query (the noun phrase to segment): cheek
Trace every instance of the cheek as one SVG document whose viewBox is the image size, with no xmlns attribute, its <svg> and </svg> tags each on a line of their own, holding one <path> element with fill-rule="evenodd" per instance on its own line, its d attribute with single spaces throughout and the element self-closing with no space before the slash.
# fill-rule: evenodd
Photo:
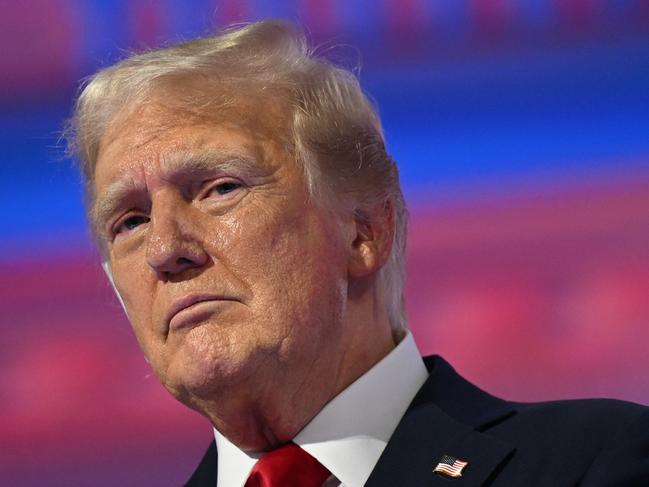
<svg viewBox="0 0 649 487">
<path fill-rule="evenodd" d="M 257 332 L 275 340 L 288 333 L 287 329 L 294 323 L 311 320 L 316 308 L 320 313 L 323 308 L 339 309 L 336 305 L 344 292 L 346 271 L 339 234 L 317 210 L 302 206 L 286 207 L 281 199 L 277 204 L 252 204 L 242 213 L 237 214 L 235 219 L 222 219 L 211 228 L 209 246 L 215 259 L 244 286 L 249 290 L 253 308 L 258 320 L 268 325 Z"/>
<path fill-rule="evenodd" d="M 152 336 L 153 287 L 148 269 L 143 269 L 138 260 L 131 258 L 113 266 L 113 278 L 116 291 L 123 301 L 128 318 L 133 328 L 141 347 L 147 356 Z"/>
<path fill-rule="evenodd" d="M 249 270 L 257 274 L 255 280 L 251 283 L 266 319 L 282 323 L 284 327 L 300 326 L 303 332 L 317 333 L 321 319 L 329 322 L 338 320 L 343 300 L 345 282 L 345 272 L 341 249 L 326 226 L 326 222 L 314 215 L 307 213 L 280 221 L 256 233 L 262 237 L 250 246 L 250 261 L 256 264 Z"/>
</svg>

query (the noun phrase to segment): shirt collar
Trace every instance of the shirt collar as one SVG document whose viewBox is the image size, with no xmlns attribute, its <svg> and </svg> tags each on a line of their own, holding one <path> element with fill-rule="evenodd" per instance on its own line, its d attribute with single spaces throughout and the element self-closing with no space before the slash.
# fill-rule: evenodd
<svg viewBox="0 0 649 487">
<path fill-rule="evenodd" d="M 385 357 L 328 403 L 298 434 L 293 441 L 323 464 L 345 487 L 361 487 L 365 483 L 407 408 L 427 377 L 428 373 L 410 331 L 402 341 Z M 218 485 L 228 487 L 242 487 L 255 463 L 264 453 L 249 454 L 237 448 L 215 429 L 218 458 Z"/>
</svg>

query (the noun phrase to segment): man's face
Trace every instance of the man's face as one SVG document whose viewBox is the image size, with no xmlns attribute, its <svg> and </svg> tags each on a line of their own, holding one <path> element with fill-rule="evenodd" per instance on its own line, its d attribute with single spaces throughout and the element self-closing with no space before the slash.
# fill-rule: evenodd
<svg viewBox="0 0 649 487">
<path fill-rule="evenodd" d="M 285 126 L 284 118 L 269 105 L 259 104 L 255 113 L 248 107 L 208 120 L 177 112 L 159 103 L 150 103 L 110 126 L 102 140 L 96 169 L 94 214 L 114 280 L 143 351 L 166 388 L 180 400 L 199 410 L 214 399 L 239 407 L 290 400 L 305 383 L 325 386 L 336 374 L 336 368 L 344 354 L 342 323 L 347 294 L 347 258 L 344 223 L 310 202 L 300 169 L 285 151 L 276 126 Z"/>
</svg>

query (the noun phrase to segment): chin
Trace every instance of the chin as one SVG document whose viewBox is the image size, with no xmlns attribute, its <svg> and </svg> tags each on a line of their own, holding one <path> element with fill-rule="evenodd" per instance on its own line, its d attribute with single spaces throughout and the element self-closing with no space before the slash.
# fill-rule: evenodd
<svg viewBox="0 0 649 487">
<path fill-rule="evenodd" d="M 186 398 L 181 396 L 188 396 L 202 400 L 210 400 L 225 394 L 244 379 L 250 369 L 250 357 L 242 357 L 232 353 L 229 347 L 220 347 L 203 343 L 198 347 L 186 344 L 176 353 L 163 382 L 166 388 L 179 400 L 186 403 Z"/>
<path fill-rule="evenodd" d="M 238 369 L 234 364 L 224 361 L 222 357 L 218 359 L 202 356 L 204 357 L 183 357 L 182 364 L 174 370 L 172 380 L 178 387 L 183 389 L 193 396 L 199 397 L 203 399 L 207 399 L 228 389 L 230 385 L 237 381 Z"/>
</svg>

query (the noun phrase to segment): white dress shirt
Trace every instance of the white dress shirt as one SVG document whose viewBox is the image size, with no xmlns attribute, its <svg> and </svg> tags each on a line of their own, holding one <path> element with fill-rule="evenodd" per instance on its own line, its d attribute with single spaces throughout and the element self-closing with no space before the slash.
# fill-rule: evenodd
<svg viewBox="0 0 649 487">
<path fill-rule="evenodd" d="M 427 378 L 428 373 L 411 334 L 408 332 L 401 342 L 385 357 L 328 403 L 297 435 L 292 441 L 314 457 L 333 474 L 326 482 L 325 486 L 362 487 L 365 483 L 410 403 Z M 263 453 L 251 454 L 243 452 L 215 429 L 215 436 L 218 454 L 218 487 L 243 487 L 252 468 Z"/>
</svg>

